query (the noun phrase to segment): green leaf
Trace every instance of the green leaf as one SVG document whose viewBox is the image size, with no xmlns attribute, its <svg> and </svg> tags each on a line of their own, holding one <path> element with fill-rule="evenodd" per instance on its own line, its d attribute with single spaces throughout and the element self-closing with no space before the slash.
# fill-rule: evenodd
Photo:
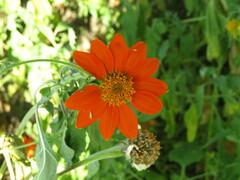
<svg viewBox="0 0 240 180">
<path fill-rule="evenodd" d="M 184 119 L 185 125 L 187 129 L 187 138 L 188 142 L 191 142 L 195 140 L 193 139 L 195 139 L 198 127 L 198 117 L 197 110 L 195 104 L 192 104 L 188 110 L 186 112 L 184 116 Z"/>
<path fill-rule="evenodd" d="M 231 61 L 233 61 L 233 65 L 237 68 L 240 67 L 240 54 L 239 54 Z"/>
<path fill-rule="evenodd" d="M 35 8 L 37 14 L 39 14 L 39 20 L 42 20 L 42 17 L 44 17 L 48 15 L 51 15 L 52 13 L 52 8 L 50 2 L 47 0 L 32 0 L 32 2 Z"/>
<path fill-rule="evenodd" d="M 70 27 L 68 25 L 62 22 L 59 22 L 57 25 L 57 26 L 54 31 L 54 35 L 58 35 L 56 34 L 63 31 L 65 31 Z"/>
<path fill-rule="evenodd" d="M 132 45 L 134 44 L 136 40 L 137 28 L 138 14 L 139 14 L 137 10 L 132 6 L 128 4 L 126 7 L 126 12 L 122 14 L 121 20 L 122 28 L 125 30 L 122 33 L 128 45 Z M 132 18 L 129 18 L 130 17 Z"/>
<path fill-rule="evenodd" d="M 44 135 L 45 134 L 43 134 L 39 136 L 39 144 L 37 145 L 36 152 L 36 157 L 37 165 L 39 169 L 38 172 L 34 178 L 34 180 L 50 179 L 52 180 L 56 179 L 57 161 L 55 154 L 51 148 Z"/>
<path fill-rule="evenodd" d="M 171 41 L 167 40 L 163 42 L 158 50 L 158 56 L 160 60 L 164 59 L 165 58 L 170 47 L 170 42 Z"/>
<path fill-rule="evenodd" d="M 55 36 L 51 28 L 50 29 L 47 25 L 41 24 L 39 24 L 38 27 L 41 33 L 51 42 L 54 47 L 56 47 Z"/>
<path fill-rule="evenodd" d="M 44 104 L 45 106 L 45 107 L 49 113 L 53 116 L 54 114 L 54 106 L 52 102 L 48 101 Z"/>
<path fill-rule="evenodd" d="M 200 119 L 202 115 L 203 107 L 204 92 L 204 86 L 202 85 L 197 87 L 196 98 L 197 103 L 196 104 L 197 111 L 198 115 L 198 119 Z"/>
<path fill-rule="evenodd" d="M 68 138 L 67 143 L 68 141 L 68 146 L 74 150 L 75 152 L 73 159 L 75 162 L 79 161 L 79 156 L 80 156 L 82 152 L 86 151 L 86 150 L 89 145 L 89 141 L 87 141 L 87 134 L 86 129 L 83 128 L 81 129 L 76 128 L 74 123 L 74 125 L 72 125 L 68 126 L 68 131 L 69 136 L 66 138 Z"/>
<path fill-rule="evenodd" d="M 200 146 L 195 143 L 190 143 L 182 142 L 175 146 L 173 150 L 169 153 L 169 159 L 172 161 L 176 162 L 182 166 L 183 167 L 185 167 L 191 164 L 192 163 L 197 162 L 201 160 L 203 156 L 203 153 L 200 147 Z"/>
<path fill-rule="evenodd" d="M 40 98 L 39 104 L 44 104 L 50 106 L 52 105 L 47 104 L 47 100 L 48 102 L 50 98 L 51 99 L 53 94 L 58 91 L 58 89 L 61 87 L 59 86 L 55 86 L 51 87 L 46 87 L 41 89 L 40 92 L 42 95 L 41 100 Z M 48 110 L 50 109 L 45 108 Z M 47 107 L 50 108 L 52 107 Z M 51 111 L 50 112 L 51 114 Z"/>
<path fill-rule="evenodd" d="M 67 167 L 70 167 L 72 164 L 72 159 L 74 155 L 74 150 L 71 148 L 66 144 L 66 140 L 65 139 L 67 130 L 66 121 L 65 121 L 62 126 L 63 134 L 61 140 L 61 145 L 60 152 L 65 160 L 66 160 L 67 164 Z"/>
<path fill-rule="evenodd" d="M 146 44 L 148 44 L 148 55 L 149 57 L 153 57 L 157 55 L 159 47 L 160 42 L 162 38 L 161 36 L 165 33 L 167 29 L 165 24 L 160 19 L 156 18 L 154 18 L 151 27 L 147 28 L 146 39 Z"/>
<path fill-rule="evenodd" d="M 190 13 L 192 12 L 195 5 L 195 1 L 191 0 L 184 0 L 184 4 L 189 14 Z"/>
<path fill-rule="evenodd" d="M 226 22 L 225 17 L 219 10 L 220 9 L 218 5 L 221 3 L 215 3 L 218 2 L 214 0 L 210 0 L 208 3 L 206 14 L 206 31 L 207 45 L 208 43 L 207 50 L 207 56 L 208 60 L 212 60 L 212 59 L 221 57 L 221 42 L 220 35 Z"/>
<path fill-rule="evenodd" d="M 94 162 L 90 164 L 89 164 L 87 168 L 88 168 L 88 174 L 87 179 L 89 179 L 93 177 L 98 171 L 100 167 L 100 165 L 98 161 Z"/>
<path fill-rule="evenodd" d="M 73 28 L 68 28 L 68 37 L 70 45 L 72 48 L 75 48 L 76 40 L 76 35 Z"/>
<path fill-rule="evenodd" d="M 44 133 L 42 129 L 38 114 L 38 110 L 39 106 L 38 104 L 36 107 L 35 114 L 35 116 L 37 124 L 39 137 L 39 142 L 37 146 L 36 153 L 36 159 L 37 165 L 39 169 L 37 174 L 34 176 L 34 180 L 50 179 L 52 180 L 56 179 L 57 163 L 57 161 L 56 156 L 51 147 L 47 141 Z"/>
<path fill-rule="evenodd" d="M 42 88 L 39 92 L 40 92 L 42 96 L 48 97 L 51 96 L 51 87 L 44 87 L 46 88 Z"/>
<path fill-rule="evenodd" d="M 166 111 L 166 119 L 165 119 L 167 123 L 166 127 L 165 127 L 164 131 L 167 132 L 167 137 L 170 138 L 174 136 L 176 129 L 176 122 L 175 118 L 174 113 L 168 111 L 167 113 Z"/>
<path fill-rule="evenodd" d="M 52 133 L 56 136 L 57 134 L 59 138 L 55 142 L 58 147 L 59 147 L 59 151 L 60 153 L 67 163 L 67 167 L 70 167 L 72 164 L 72 159 L 74 155 L 74 150 L 71 148 L 69 146 L 66 141 L 67 137 L 68 137 L 67 130 L 67 119 L 60 113 L 59 112 L 59 116 L 56 117 L 50 125 L 52 130 Z M 60 134 L 60 138 L 59 136 Z"/>
</svg>

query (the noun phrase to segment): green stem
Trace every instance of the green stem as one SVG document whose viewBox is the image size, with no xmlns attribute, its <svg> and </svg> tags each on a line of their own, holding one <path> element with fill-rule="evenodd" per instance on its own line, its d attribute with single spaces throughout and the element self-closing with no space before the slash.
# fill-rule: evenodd
<svg viewBox="0 0 240 180">
<path fill-rule="evenodd" d="M 77 70 L 81 71 L 85 73 L 88 73 L 82 69 L 78 66 L 72 63 L 67 63 L 69 62 L 62 61 L 51 59 L 35 59 L 33 60 L 24 61 L 14 64 L 13 64 L 5 68 L 1 73 L 2 74 L 9 70 L 10 69 L 14 67 L 15 67 L 25 64 L 39 62 L 47 62 L 61 64 L 69 66 Z"/>
<path fill-rule="evenodd" d="M 185 166 L 181 166 L 181 171 L 180 180 L 184 180 L 185 178 L 185 171 L 186 167 Z"/>
<path fill-rule="evenodd" d="M 37 142 L 33 142 L 31 143 L 26 144 L 18 146 L 17 146 L 13 148 L 5 148 L 2 150 L 0 150 L 0 154 L 4 153 L 4 151 L 13 151 L 14 150 L 26 148 L 26 147 L 37 144 Z"/>
<path fill-rule="evenodd" d="M 57 176 L 60 176 L 71 171 L 72 170 L 79 167 L 83 165 L 85 165 L 101 160 L 110 158 L 114 158 L 119 157 L 124 155 L 124 152 L 123 154 L 122 149 L 126 148 L 126 145 L 122 144 L 115 146 L 111 148 L 101 151 L 98 152 L 79 162 L 75 164 L 71 167 L 64 170 L 58 173 Z"/>
</svg>

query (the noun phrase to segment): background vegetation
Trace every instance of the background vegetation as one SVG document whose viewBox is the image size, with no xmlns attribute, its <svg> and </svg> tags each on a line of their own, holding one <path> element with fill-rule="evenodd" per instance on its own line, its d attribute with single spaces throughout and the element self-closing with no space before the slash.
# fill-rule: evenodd
<svg viewBox="0 0 240 180">
<path fill-rule="evenodd" d="M 62 104 L 66 98 L 76 90 L 91 80 L 87 75 L 72 68 L 59 63 L 39 62 L 13 67 L 14 65 L 33 59 L 56 59 L 65 62 L 72 61 L 72 51 L 77 50 L 88 51 L 92 39 L 99 38 L 107 44 L 116 32 L 122 33 L 129 47 L 138 41 L 143 41 L 148 44 L 148 57 L 157 57 L 161 62 L 161 66 L 155 77 L 162 79 L 169 85 L 169 92 L 162 97 L 165 106 L 161 113 L 151 116 L 138 113 L 138 117 L 143 127 L 153 132 L 162 145 L 161 156 L 149 170 L 137 172 L 123 157 L 100 161 L 85 167 L 81 167 L 59 178 L 60 179 L 135 179 L 158 180 L 200 179 L 233 180 L 240 179 L 240 120 L 240 26 L 227 32 L 226 24 L 233 19 L 240 20 L 240 0 L 180 0 L 138 0 L 96 0 L 92 1 L 88 0 L 0 0 L 0 7 L 0 128 L 0 134 L 29 135 L 36 140 L 43 140 L 37 149 L 37 156 L 29 159 L 31 166 L 25 165 L 33 174 L 38 172 L 36 165 L 36 160 L 44 174 L 47 167 L 50 172 L 63 169 L 95 152 L 117 144 L 123 137 L 116 132 L 112 141 L 104 141 L 99 135 L 97 124 L 83 129 L 74 129 L 75 112 L 63 112 L 58 110 L 65 110 Z M 35 102 L 40 100 L 38 117 L 31 117 L 34 113 Z M 4 179 L 8 179 L 8 172 L 4 176 L 1 168 L 0 175 Z M 24 119 L 24 128 L 18 131 L 19 125 Z M 40 162 L 41 157 L 45 157 L 49 163 Z M 4 157 L 0 155 L 0 162 L 3 162 Z M 41 128 L 36 122 L 41 121 Z M 35 95 L 36 89 L 41 92 Z M 15 166 L 20 159 L 15 160 Z"/>
</svg>

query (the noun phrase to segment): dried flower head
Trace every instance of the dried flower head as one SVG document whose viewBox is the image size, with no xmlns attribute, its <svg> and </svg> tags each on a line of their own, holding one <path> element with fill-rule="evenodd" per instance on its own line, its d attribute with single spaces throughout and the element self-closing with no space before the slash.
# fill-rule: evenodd
<svg viewBox="0 0 240 180">
<path fill-rule="evenodd" d="M 127 150 L 126 155 L 128 159 L 131 159 L 132 163 L 133 166 L 139 171 L 143 170 L 151 166 L 158 158 L 160 154 L 160 150 L 162 147 L 160 146 L 160 142 L 156 140 L 156 136 L 148 131 L 146 130 L 139 130 L 139 134 L 138 134 L 137 138 L 129 140 L 129 144 L 130 144 Z"/>
</svg>

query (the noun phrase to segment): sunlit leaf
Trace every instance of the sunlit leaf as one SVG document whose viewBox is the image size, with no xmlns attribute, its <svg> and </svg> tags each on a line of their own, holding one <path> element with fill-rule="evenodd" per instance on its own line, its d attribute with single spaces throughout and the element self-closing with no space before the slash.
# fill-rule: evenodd
<svg viewBox="0 0 240 180">
<path fill-rule="evenodd" d="M 41 24 L 39 24 L 38 27 L 41 33 L 51 42 L 53 46 L 56 46 L 55 37 L 55 36 L 51 28 L 45 25 Z"/>
</svg>

